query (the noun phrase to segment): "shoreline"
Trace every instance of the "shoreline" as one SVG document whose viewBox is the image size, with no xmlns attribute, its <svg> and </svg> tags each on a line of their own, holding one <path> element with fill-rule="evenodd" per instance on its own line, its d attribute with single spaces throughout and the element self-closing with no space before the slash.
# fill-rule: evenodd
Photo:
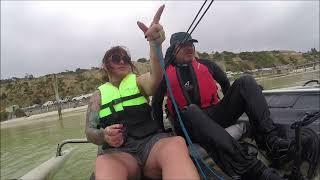
<svg viewBox="0 0 320 180">
<path fill-rule="evenodd" d="M 24 117 L 16 118 L 1 122 L 0 125 L 0 129 L 8 128 L 17 126 L 26 125 L 32 123 L 38 122 L 40 121 L 44 121 L 44 119 L 42 118 L 46 118 L 45 122 L 46 121 L 58 120 L 58 111 L 52 111 L 45 113 L 32 115 L 28 117 Z M 73 113 L 73 114 L 75 113 L 86 112 L 87 108 L 87 105 L 83 105 L 85 106 L 82 106 L 74 108 L 63 109 L 62 112 L 62 116 L 64 116 Z M 51 118 L 48 118 L 49 117 Z"/>
</svg>

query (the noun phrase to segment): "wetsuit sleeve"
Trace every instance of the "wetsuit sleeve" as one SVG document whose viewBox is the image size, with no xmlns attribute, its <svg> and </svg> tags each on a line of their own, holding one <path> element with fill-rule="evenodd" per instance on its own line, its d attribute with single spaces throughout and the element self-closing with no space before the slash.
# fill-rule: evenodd
<svg viewBox="0 0 320 180">
<path fill-rule="evenodd" d="M 89 141 L 97 145 L 101 145 L 105 143 L 106 143 L 104 139 L 103 129 L 97 129 L 97 120 L 99 119 L 100 103 L 100 95 L 99 91 L 96 91 L 90 99 L 89 104 L 88 102 L 88 107 L 86 116 L 86 120 L 85 133 L 88 140 Z"/>
<path fill-rule="evenodd" d="M 227 77 L 226 73 L 214 62 L 213 61 L 200 59 L 199 62 L 203 64 L 208 67 L 209 70 L 213 75 L 215 79 L 220 85 L 222 89 L 223 94 L 225 95 L 230 86 L 230 83 L 228 78 Z"/>
<path fill-rule="evenodd" d="M 152 105 L 152 115 L 154 120 L 158 122 L 159 126 L 160 127 L 161 127 L 163 131 L 165 131 L 163 121 L 163 111 L 162 106 L 166 90 L 166 88 L 165 79 L 163 78 L 155 94 L 152 98 L 151 107 Z"/>
</svg>

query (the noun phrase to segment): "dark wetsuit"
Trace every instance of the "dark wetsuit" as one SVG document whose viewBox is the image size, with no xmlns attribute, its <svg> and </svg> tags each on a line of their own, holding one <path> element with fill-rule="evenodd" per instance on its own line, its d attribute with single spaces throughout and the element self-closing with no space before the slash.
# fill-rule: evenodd
<svg viewBox="0 0 320 180">
<path fill-rule="evenodd" d="M 204 147 L 211 156 L 226 173 L 231 176 L 240 176 L 246 179 L 268 178 L 273 177 L 273 179 L 280 179 L 280 177 L 273 173 L 258 160 L 255 156 L 248 154 L 244 148 L 223 129 L 235 123 L 244 112 L 248 115 L 250 122 L 260 134 L 267 134 L 275 129 L 274 123 L 269 117 L 270 113 L 266 102 L 260 88 L 251 76 L 244 76 L 235 81 L 231 87 L 226 75 L 217 64 L 211 61 L 199 59 L 199 62 L 207 67 L 214 78 L 220 84 L 224 96 L 217 104 L 201 110 L 194 107 L 189 108 L 190 112 L 183 113 L 185 122 L 193 141 Z M 188 93 L 192 103 L 199 105 L 199 97 L 193 91 L 196 84 L 191 78 L 192 74 L 189 71 L 188 65 L 176 65 L 176 70 L 180 72 L 182 84 Z M 158 91 L 152 100 L 153 114 L 156 120 L 158 118 L 160 125 L 162 122 L 162 103 L 166 90 L 165 82 L 163 81 Z M 173 122 L 178 135 L 183 135 L 177 120 Z"/>
</svg>

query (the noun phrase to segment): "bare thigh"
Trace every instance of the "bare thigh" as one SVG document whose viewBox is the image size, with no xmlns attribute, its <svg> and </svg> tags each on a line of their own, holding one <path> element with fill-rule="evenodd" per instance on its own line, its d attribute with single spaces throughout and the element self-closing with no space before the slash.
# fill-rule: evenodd
<svg viewBox="0 0 320 180">
<path fill-rule="evenodd" d="M 97 180 L 102 179 L 139 179 L 141 175 L 141 170 L 139 165 L 138 164 L 136 159 L 131 155 L 127 153 L 123 152 L 115 152 L 115 153 L 100 155 L 96 158 L 95 171 L 96 178 Z"/>
<path fill-rule="evenodd" d="M 175 161 L 175 156 L 180 156 L 182 154 L 186 154 L 184 155 L 188 157 L 188 153 L 186 147 L 184 150 L 178 148 L 179 150 L 183 150 L 178 152 L 177 151 L 177 147 L 180 147 L 181 143 L 185 146 L 183 138 L 179 136 L 175 136 L 173 137 L 163 138 L 158 141 L 152 148 L 143 170 L 145 176 L 158 179 L 162 178 L 163 174 L 162 173 L 162 166 L 169 164 L 174 164 L 178 162 L 172 162 Z M 180 155 L 177 155 L 177 153 L 180 153 Z"/>
</svg>

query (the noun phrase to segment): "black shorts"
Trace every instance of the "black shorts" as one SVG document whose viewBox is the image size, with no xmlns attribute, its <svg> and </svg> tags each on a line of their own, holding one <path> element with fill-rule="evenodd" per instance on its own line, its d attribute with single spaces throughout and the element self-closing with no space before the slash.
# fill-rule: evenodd
<svg viewBox="0 0 320 180">
<path fill-rule="evenodd" d="M 170 135 L 165 133 L 157 133 L 146 137 L 142 139 L 135 139 L 131 137 L 127 137 L 125 142 L 122 146 L 117 148 L 111 147 L 110 147 L 103 149 L 102 146 L 99 146 L 98 151 L 98 155 L 109 154 L 117 152 L 124 152 L 128 153 L 134 157 L 137 161 L 140 166 L 144 166 L 147 159 L 152 148 L 156 142 L 163 138 L 170 137 Z"/>
</svg>

